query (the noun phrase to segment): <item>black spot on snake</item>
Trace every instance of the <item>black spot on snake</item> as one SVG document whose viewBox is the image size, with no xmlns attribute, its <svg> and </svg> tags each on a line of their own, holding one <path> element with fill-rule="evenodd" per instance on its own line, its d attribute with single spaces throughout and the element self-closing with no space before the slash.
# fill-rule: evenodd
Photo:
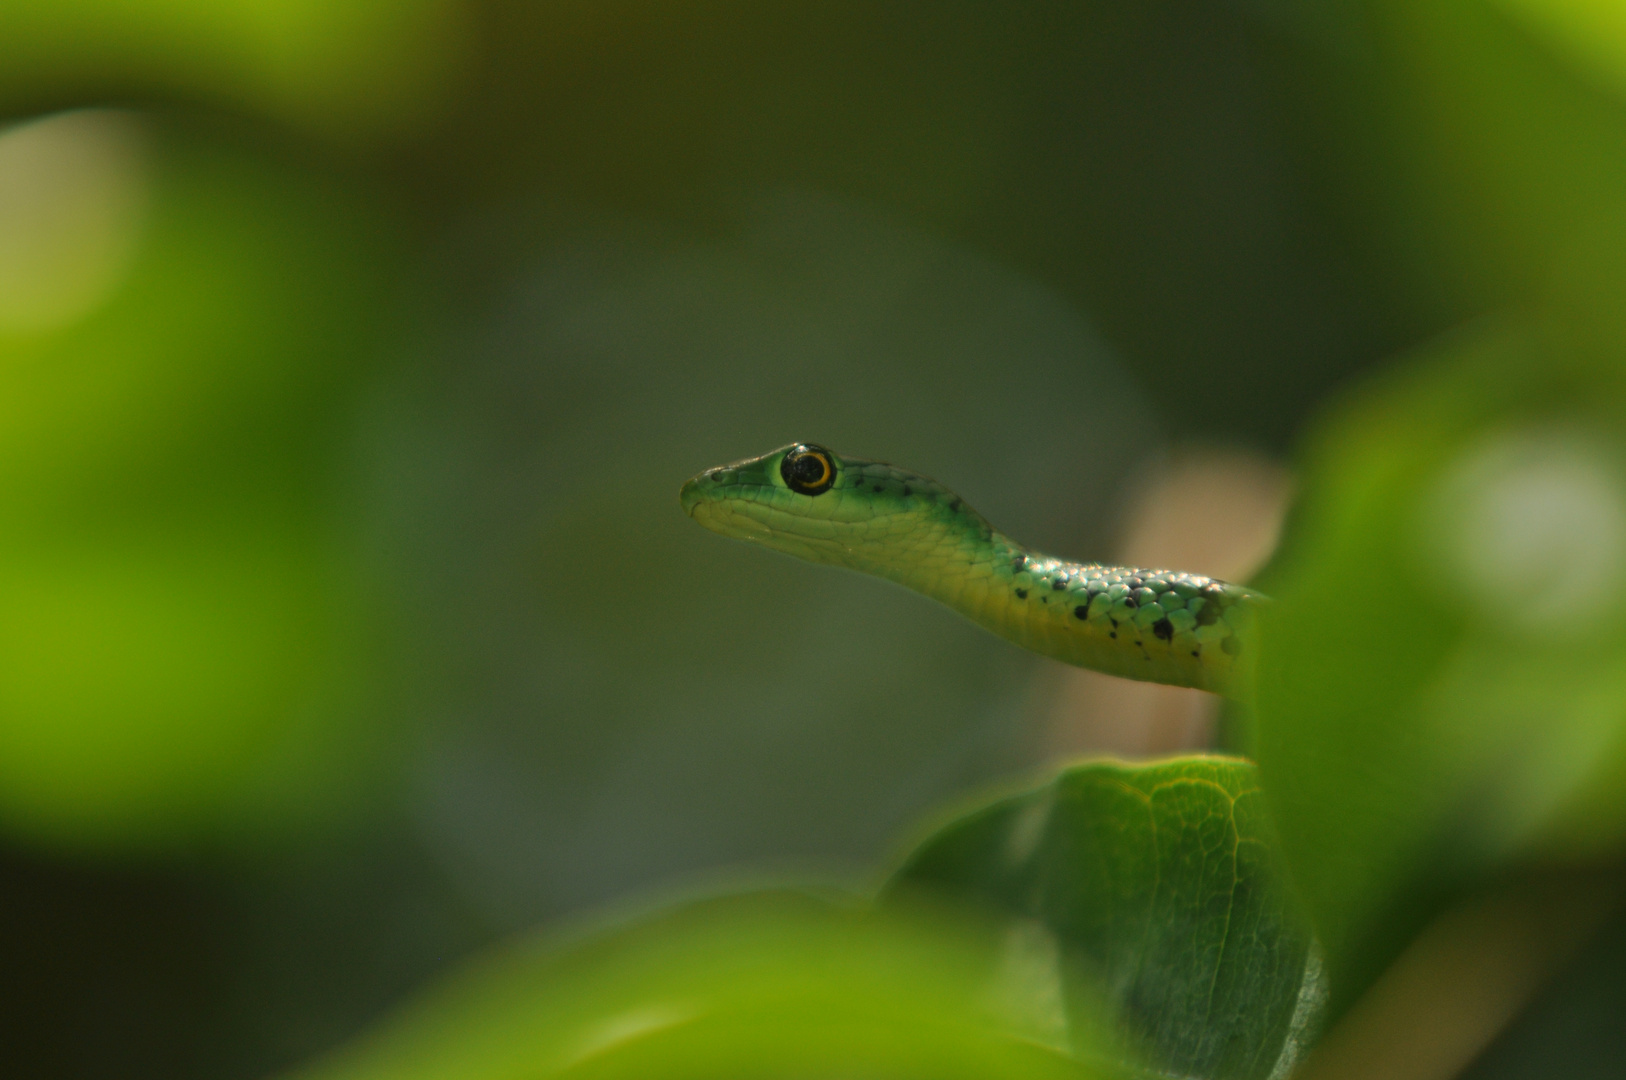
<svg viewBox="0 0 1626 1080">
<path fill-rule="evenodd" d="M 1014 572 L 1020 572 L 1025 565 L 1028 557 L 1024 554 L 1018 554 L 1012 561 L 1012 568 Z"/>
<path fill-rule="evenodd" d="M 1156 621 L 1152 625 L 1152 629 L 1156 637 L 1166 642 L 1172 641 L 1173 633 L 1173 626 L 1169 619 L 1165 617 Z"/>
<path fill-rule="evenodd" d="M 1075 617 L 1081 620 L 1087 620 L 1090 606 L 1094 599 L 1093 594 L 1086 597 L 1086 601 L 1083 605 L 1075 606 L 1074 611 Z"/>
<path fill-rule="evenodd" d="M 1020 588 L 1014 590 L 1016 596 L 1020 599 L 1026 599 L 1028 595 L 1028 590 Z"/>
<path fill-rule="evenodd" d="M 912 495 L 912 491 L 911 487 L 907 484 L 905 484 L 902 490 L 902 494 L 907 497 Z"/>
</svg>

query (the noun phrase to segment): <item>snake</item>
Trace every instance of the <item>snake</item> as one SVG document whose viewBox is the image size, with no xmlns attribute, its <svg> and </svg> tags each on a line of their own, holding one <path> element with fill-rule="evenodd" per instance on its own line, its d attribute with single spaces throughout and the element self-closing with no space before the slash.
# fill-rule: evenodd
<svg viewBox="0 0 1626 1080">
<path fill-rule="evenodd" d="M 763 455 L 707 469 L 682 484 L 679 503 L 690 517 L 709 530 L 812 562 L 846 568 L 886 579 L 930 597 L 997 635 L 1034 652 L 1073 665 L 1125 678 L 1197 689 L 1237 698 L 1247 696 L 1257 612 L 1269 601 L 1262 593 L 1214 578 L 1184 572 L 1071 561 L 1031 550 L 999 531 L 949 488 L 921 474 L 883 462 L 844 457 L 817 443 L 798 442 Z"/>
</svg>

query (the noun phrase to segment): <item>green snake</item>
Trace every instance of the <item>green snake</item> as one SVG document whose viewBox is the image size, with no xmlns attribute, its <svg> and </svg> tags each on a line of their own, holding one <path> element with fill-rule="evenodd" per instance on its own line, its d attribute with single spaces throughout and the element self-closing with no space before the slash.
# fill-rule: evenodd
<svg viewBox="0 0 1626 1080">
<path fill-rule="evenodd" d="M 1244 697 L 1253 617 L 1265 598 L 1258 592 L 1211 578 L 1180 572 L 1071 562 L 1032 551 L 998 531 L 950 489 L 919 474 L 882 462 L 845 458 L 817 444 L 797 443 L 761 456 L 706 470 L 685 483 L 680 496 L 683 510 L 707 529 L 818 563 L 841 566 L 885 578 L 927 595 L 1001 636 L 1035 652 L 1082 667 L 1130 678 Z"/>
</svg>

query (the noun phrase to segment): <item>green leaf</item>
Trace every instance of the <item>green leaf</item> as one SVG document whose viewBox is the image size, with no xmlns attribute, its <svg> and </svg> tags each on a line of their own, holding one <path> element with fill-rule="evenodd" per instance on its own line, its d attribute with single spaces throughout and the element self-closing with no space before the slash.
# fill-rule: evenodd
<svg viewBox="0 0 1626 1080">
<path fill-rule="evenodd" d="M 792 893 L 772 892 L 712 899 L 678 906 L 631 923 L 565 941 L 549 940 L 511 948 L 449 982 L 360 1042 L 298 1074 L 300 1080 L 532 1080 L 544 1077 L 713 1078 L 852 1076 L 942 1080 L 994 1078 L 1072 1080 L 1108 1075 L 1001 1029 L 987 1007 L 979 943 L 986 928 L 896 913 L 878 915 Z"/>
<path fill-rule="evenodd" d="M 1303 500 L 1264 588 L 1276 598 L 1261 624 L 1254 746 L 1289 864 L 1326 949 L 1338 1008 L 1359 992 L 1451 898 L 1518 861 L 1612 857 L 1626 842 L 1626 520 L 1626 392 L 1614 357 L 1600 359 L 1547 326 L 1488 328 L 1441 343 L 1351 399 L 1322 426 L 1305 459 Z"/>
<path fill-rule="evenodd" d="M 1186 1076 L 1240 1078 L 1283 1076 L 1312 1034 L 1322 994 L 1316 952 L 1277 869 L 1276 847 L 1250 761 L 1196 756 L 1139 766 L 1100 761 L 1071 768 L 1036 790 L 996 800 L 953 820 L 911 855 L 891 885 L 894 894 L 927 889 L 991 906 L 1012 921 L 1003 967 L 1021 977 L 1030 1002 L 1057 1001 L 1054 1029 L 1063 1041 L 1088 1043 L 1102 1008 L 1115 1017 L 1115 1034 L 1128 1053 L 1163 1071 Z"/>
<path fill-rule="evenodd" d="M 0 93 L 11 103 L 30 100 L 29 88 L 74 86 L 96 71 L 112 75 L 142 98 L 156 91 L 193 100 L 228 100 L 323 133 L 350 137 L 394 129 L 436 107 L 466 55 L 468 19 L 453 0 L 332 0 L 253 0 L 225 5 L 166 0 L 130 4 L 112 0 L 11 0 L 0 7 Z"/>
<path fill-rule="evenodd" d="M 1617 93 L 1626 92 L 1626 10 L 1615 0 L 1497 0 L 1497 5 L 1518 18 L 1549 41 L 1565 57 L 1582 69 L 1591 72 Z"/>
<path fill-rule="evenodd" d="M 351 466 L 354 417 L 367 374 L 395 342 L 391 319 L 400 309 L 388 228 L 357 198 L 250 146 L 211 139 L 174 121 L 106 109 L 66 113 L 0 132 L 0 379 L 0 613 L 0 830 L 31 843 L 93 851 L 150 852 L 224 840 L 287 838 L 336 823 L 369 797 L 394 764 L 378 647 L 384 641 L 376 584 L 356 560 L 362 508 L 335 495 L 338 476 Z"/>
</svg>

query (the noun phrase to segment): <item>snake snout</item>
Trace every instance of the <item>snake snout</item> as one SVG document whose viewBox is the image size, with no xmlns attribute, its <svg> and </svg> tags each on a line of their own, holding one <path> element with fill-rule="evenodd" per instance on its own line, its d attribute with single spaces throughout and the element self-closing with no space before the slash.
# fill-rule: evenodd
<svg viewBox="0 0 1626 1080">
<path fill-rule="evenodd" d="M 680 491 L 680 504 L 687 515 L 694 517 L 699 506 L 720 501 L 724 493 L 738 478 L 738 466 L 719 466 L 705 471 L 693 477 L 684 483 Z"/>
<path fill-rule="evenodd" d="M 680 491 L 680 504 L 684 512 L 689 516 L 694 517 L 695 508 L 703 499 L 701 484 L 706 474 L 702 474 L 685 482 Z"/>
</svg>

